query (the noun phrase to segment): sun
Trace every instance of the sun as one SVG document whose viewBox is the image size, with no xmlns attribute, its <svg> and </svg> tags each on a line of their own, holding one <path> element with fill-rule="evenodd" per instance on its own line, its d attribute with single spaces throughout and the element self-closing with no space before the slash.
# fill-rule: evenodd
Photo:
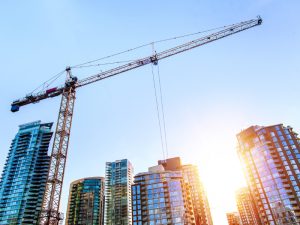
<svg viewBox="0 0 300 225">
<path fill-rule="evenodd" d="M 233 122 L 236 118 L 231 118 L 226 119 L 215 117 L 211 120 L 207 119 L 205 123 L 201 126 L 206 128 L 204 129 L 199 128 L 198 124 L 190 128 L 194 133 L 190 140 L 197 140 L 190 144 L 196 148 L 191 155 L 183 155 L 186 161 L 192 162 L 198 166 L 200 178 L 207 193 L 213 219 L 215 224 L 223 224 L 226 219 L 226 213 L 228 212 L 237 210 L 235 199 L 235 193 L 237 189 L 247 186 L 243 173 L 243 169 L 237 154 L 237 142 L 236 135 L 241 127 Z M 221 221 L 215 221 L 219 219 Z"/>
</svg>

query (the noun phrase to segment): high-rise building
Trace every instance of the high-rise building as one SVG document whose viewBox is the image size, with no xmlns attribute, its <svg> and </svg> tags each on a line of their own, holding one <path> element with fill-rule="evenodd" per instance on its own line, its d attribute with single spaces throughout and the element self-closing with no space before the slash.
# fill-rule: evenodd
<svg viewBox="0 0 300 225">
<path fill-rule="evenodd" d="M 191 189 L 192 198 L 194 207 L 194 211 L 196 222 L 197 225 L 213 225 L 209 204 L 205 190 L 199 176 L 198 169 L 198 167 L 194 165 L 183 165 L 182 168 L 183 173 L 185 182 L 186 182 L 190 185 Z"/>
<path fill-rule="evenodd" d="M 232 213 L 227 213 L 226 215 L 227 217 L 228 225 L 242 225 L 240 219 L 238 212 L 230 212 Z"/>
<path fill-rule="evenodd" d="M 236 200 L 238 211 L 240 216 L 241 222 L 242 225 L 262 225 L 259 216 L 257 209 L 251 196 L 248 188 L 246 187 L 245 187 L 238 189 L 236 192 Z"/>
<path fill-rule="evenodd" d="M 165 171 L 162 165 L 159 165 L 154 167 L 149 168 L 149 172 L 140 173 L 135 176 L 134 183 L 132 186 L 132 193 L 133 211 L 132 215 L 133 219 L 133 225 L 183 225 L 195 225 L 193 206 L 191 195 L 190 187 L 183 179 L 182 171 Z"/>
<path fill-rule="evenodd" d="M 90 178 L 85 178 L 77 180 L 71 183 L 70 187 L 68 204 L 67 211 L 66 221 L 65 225 L 103 225 L 104 215 L 104 177 L 88 177 Z"/>
<path fill-rule="evenodd" d="M 180 157 L 176 157 L 163 160 L 159 160 L 158 163 L 159 165 L 163 165 L 166 171 L 170 170 L 171 171 L 182 171 L 183 175 L 184 181 L 190 185 L 195 219 L 197 225 L 213 225 L 212 217 L 211 216 L 209 204 L 205 190 L 203 185 L 200 179 L 197 166 L 189 164 L 190 165 L 182 165 Z"/>
<path fill-rule="evenodd" d="M 20 124 L 19 130 L 12 142 L 3 171 L 0 183 L 0 225 L 6 225 L 11 224 L 15 225 L 24 224 L 32 225 L 37 223 L 42 204 L 50 162 L 50 158 L 48 155 L 48 149 L 52 133 L 51 131 L 52 123 L 42 123 L 39 121 L 21 125 Z"/>
<path fill-rule="evenodd" d="M 133 182 L 133 168 L 131 163 L 126 159 L 124 159 L 106 163 L 105 188 L 105 210 L 104 225 L 132 225 L 132 213 L 131 190 L 131 186 Z"/>
<path fill-rule="evenodd" d="M 290 126 L 286 127 L 281 124 L 271 126 L 252 126 L 237 135 L 239 144 L 238 149 L 238 153 L 241 160 L 244 165 L 244 170 L 249 189 L 254 201 L 256 208 L 258 209 L 262 224 L 277 225 L 282 224 L 289 225 L 300 224 L 300 149 L 299 140 L 296 134 Z"/>
</svg>

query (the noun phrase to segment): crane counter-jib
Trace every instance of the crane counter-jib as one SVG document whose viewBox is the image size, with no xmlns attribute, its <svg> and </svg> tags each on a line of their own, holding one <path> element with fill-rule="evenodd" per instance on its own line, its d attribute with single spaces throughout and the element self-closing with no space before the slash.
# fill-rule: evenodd
<svg viewBox="0 0 300 225">
<path fill-rule="evenodd" d="M 58 96 L 59 95 L 61 95 L 65 88 L 60 86 L 61 87 L 57 87 L 51 88 L 45 91 L 39 92 L 35 94 L 30 94 L 26 95 L 26 97 L 16 100 L 11 104 L 11 110 L 12 112 L 16 112 L 19 111 L 20 107 L 28 104 L 35 103 L 39 102 L 41 100 Z"/>
</svg>

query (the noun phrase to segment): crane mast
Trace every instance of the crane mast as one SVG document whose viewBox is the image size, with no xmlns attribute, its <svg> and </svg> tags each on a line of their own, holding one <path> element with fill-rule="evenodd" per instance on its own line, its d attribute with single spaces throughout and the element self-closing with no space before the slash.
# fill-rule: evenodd
<svg viewBox="0 0 300 225">
<path fill-rule="evenodd" d="M 209 43 L 262 24 L 262 20 L 259 16 L 258 18 L 246 21 L 228 26 L 224 29 L 217 32 L 166 50 L 137 60 L 94 75 L 78 81 L 76 77 L 72 76 L 70 67 L 66 68 L 67 76 L 66 81 L 64 85 L 48 89 L 48 90 L 28 95 L 24 98 L 14 101 L 11 105 L 11 111 L 14 112 L 18 111 L 21 106 L 39 102 L 41 100 L 62 95 L 59 112 L 51 155 L 49 172 L 48 174 L 46 187 L 43 200 L 42 209 L 39 220 L 39 225 L 58 225 L 61 218 L 59 208 L 62 189 L 69 142 L 72 122 L 73 112 L 76 95 L 76 89 L 112 76 L 147 65 L 151 63 L 156 65 L 158 61 L 189 50 Z"/>
<path fill-rule="evenodd" d="M 39 224 L 47 225 L 58 224 L 59 221 L 63 219 L 59 211 L 60 202 L 65 168 L 67 156 L 73 113 L 74 105 L 76 97 L 75 79 L 73 84 L 69 85 L 63 90 L 59 112 L 57 122 L 54 140 L 52 150 L 50 164 L 46 186 L 45 193 L 44 193 L 42 209 L 39 220 Z M 67 76 L 67 80 L 74 79 L 71 74 L 70 68 L 66 68 Z"/>
</svg>

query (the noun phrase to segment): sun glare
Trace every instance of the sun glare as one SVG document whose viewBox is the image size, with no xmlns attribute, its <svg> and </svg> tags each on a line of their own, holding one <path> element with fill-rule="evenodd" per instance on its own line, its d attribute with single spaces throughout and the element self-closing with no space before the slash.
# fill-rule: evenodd
<svg viewBox="0 0 300 225">
<path fill-rule="evenodd" d="M 235 127 L 239 127 L 239 126 L 230 121 L 236 121 L 233 114 L 226 119 L 221 118 L 217 122 L 214 116 L 214 120 L 207 120 L 202 124 L 205 129 L 201 128 L 194 128 L 195 133 L 193 139 L 196 140 L 197 151 L 194 151 L 192 155 L 184 157 L 185 159 L 198 165 L 200 177 L 206 190 L 213 218 L 215 224 L 222 224 L 222 222 L 226 221 L 226 212 L 234 211 L 236 210 L 235 195 L 235 191 L 241 187 L 244 187 L 246 184 L 243 173 L 241 164 L 238 157 L 236 148 L 237 144 L 236 135 L 237 131 Z"/>
</svg>

